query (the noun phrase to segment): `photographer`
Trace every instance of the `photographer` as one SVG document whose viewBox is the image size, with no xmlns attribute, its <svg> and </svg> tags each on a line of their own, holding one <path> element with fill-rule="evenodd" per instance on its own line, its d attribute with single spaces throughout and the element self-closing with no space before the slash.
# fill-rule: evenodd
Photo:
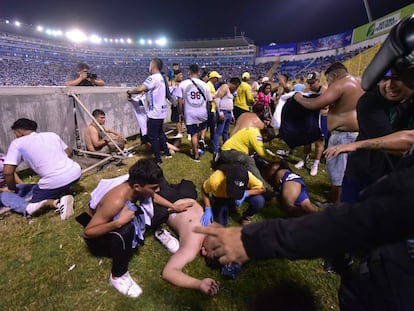
<svg viewBox="0 0 414 311">
<path fill-rule="evenodd" d="M 84 63 L 78 63 L 76 73 L 71 74 L 67 76 L 66 86 L 104 86 L 105 82 L 101 79 L 97 79 L 97 75 L 89 72 L 90 69 L 88 65 Z"/>
</svg>

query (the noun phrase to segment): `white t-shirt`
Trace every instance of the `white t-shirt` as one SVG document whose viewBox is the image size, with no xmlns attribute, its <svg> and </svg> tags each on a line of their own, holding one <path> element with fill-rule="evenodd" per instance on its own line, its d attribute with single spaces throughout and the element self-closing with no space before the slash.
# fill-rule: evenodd
<svg viewBox="0 0 414 311">
<path fill-rule="evenodd" d="M 206 108 L 207 101 L 212 101 L 210 90 L 207 84 L 203 81 L 197 78 L 192 78 L 193 82 L 197 84 L 199 88 L 203 93 L 206 99 L 206 101 L 200 92 L 190 79 L 187 79 L 181 82 L 179 87 L 176 92 L 177 98 L 183 99 L 184 105 L 184 111 L 185 121 L 187 125 L 198 124 L 207 121 L 208 117 L 207 112 L 207 106 Z"/>
<path fill-rule="evenodd" d="M 160 73 L 156 73 L 151 75 L 145 80 L 143 84 L 147 90 L 147 97 L 148 107 L 147 112 L 148 118 L 155 119 L 166 119 L 167 115 L 166 86 L 163 77 Z"/>
<path fill-rule="evenodd" d="M 30 168 L 38 174 L 41 178 L 38 183 L 39 189 L 55 189 L 67 185 L 80 177 L 81 173 L 81 169 L 79 165 L 68 157 L 65 151 L 68 147 L 61 139 L 58 135 L 52 132 L 44 132 L 40 133 L 32 132 L 34 133 L 14 139 L 11 143 L 8 150 L 4 164 L 14 165 L 16 166 L 23 160 L 28 164 Z"/>
<path fill-rule="evenodd" d="M 1 153 L 0 154 L 0 188 L 4 186 L 5 186 L 5 182 L 3 172 L 4 167 L 3 163 L 5 158 L 5 154 Z"/>
</svg>

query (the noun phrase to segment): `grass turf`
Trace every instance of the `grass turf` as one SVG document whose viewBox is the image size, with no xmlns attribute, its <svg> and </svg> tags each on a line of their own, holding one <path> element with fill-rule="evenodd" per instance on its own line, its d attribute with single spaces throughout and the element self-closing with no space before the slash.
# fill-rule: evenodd
<svg viewBox="0 0 414 311">
<path fill-rule="evenodd" d="M 145 246 L 139 248 L 130 263 L 129 270 L 132 276 L 143 289 L 143 294 L 135 300 L 123 296 L 110 286 L 108 280 L 111 263 L 109 259 L 94 257 L 88 252 L 84 242 L 80 236 L 81 226 L 76 222 L 74 217 L 62 222 L 57 214 L 50 212 L 30 220 L 15 214 L 6 214 L 1 216 L 0 225 L 0 272 L 2 276 L 0 310 L 274 310 L 277 302 L 290 301 L 293 305 L 285 310 L 292 310 L 294 304 L 298 310 L 338 310 L 336 291 L 340 281 L 336 275 L 323 272 L 320 259 L 299 261 L 275 260 L 247 263 L 236 280 L 227 280 L 222 278 L 218 270 L 211 270 L 205 266 L 203 259 L 199 257 L 186 267 L 185 271 L 191 275 L 199 278 L 210 277 L 220 281 L 221 286 L 218 295 L 211 297 L 202 294 L 198 291 L 178 288 L 161 279 L 160 274 L 170 254 L 154 237 L 151 231 L 146 233 Z M 161 166 L 168 180 L 172 183 L 178 182 L 183 178 L 192 180 L 199 190 L 202 183 L 212 172 L 210 168 L 211 154 L 207 151 L 198 164 L 189 158 L 190 143 L 183 137 L 182 152 L 174 154 L 172 159 L 165 159 Z M 83 177 L 75 187 L 75 217 L 86 209 L 90 193 L 101 178 L 110 178 L 126 173 L 129 166 L 137 160 L 138 156 L 124 160 L 124 166 L 108 166 L 99 171 L 95 170 Z M 311 200 L 323 200 L 322 192 L 329 189 L 325 172 L 325 166 L 321 163 L 319 174 L 311 178 L 306 170 L 296 170 L 304 179 L 308 186 Z M 258 221 L 269 218 L 285 217 L 276 199 L 272 199 L 253 220 Z M 292 167 L 299 158 L 300 147 L 288 159 Z M 230 219 L 230 225 L 236 225 L 241 212 L 239 209 Z M 272 149 L 288 149 L 282 142 L 273 141 Z M 25 181 L 35 181 L 36 177 L 26 177 Z M 243 205 L 241 211 L 247 206 Z"/>
</svg>

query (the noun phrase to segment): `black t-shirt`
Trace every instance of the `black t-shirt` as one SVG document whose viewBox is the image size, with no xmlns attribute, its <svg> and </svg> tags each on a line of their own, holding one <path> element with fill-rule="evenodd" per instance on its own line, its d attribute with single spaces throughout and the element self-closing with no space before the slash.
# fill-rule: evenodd
<svg viewBox="0 0 414 311">
<path fill-rule="evenodd" d="M 359 129 L 359 134 L 356 140 L 359 141 L 384 136 L 400 130 L 409 129 L 413 128 L 414 113 L 413 104 L 410 102 L 405 105 L 385 99 L 380 93 L 378 87 L 375 90 L 368 92 L 361 96 L 356 106 Z M 370 185 L 384 175 L 390 173 L 394 165 L 398 162 L 399 158 L 383 151 L 379 150 L 363 150 L 361 149 L 349 154 L 345 175 L 354 180 L 358 180 L 358 182 L 366 186 Z"/>
</svg>

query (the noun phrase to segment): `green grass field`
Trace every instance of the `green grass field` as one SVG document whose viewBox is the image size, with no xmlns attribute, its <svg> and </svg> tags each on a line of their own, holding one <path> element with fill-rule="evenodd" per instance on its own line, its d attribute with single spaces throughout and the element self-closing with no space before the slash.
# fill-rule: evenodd
<svg viewBox="0 0 414 311">
<path fill-rule="evenodd" d="M 143 294 L 135 300 L 123 296 L 109 285 L 110 262 L 109 258 L 100 258 L 90 255 L 80 235 L 81 227 L 73 217 L 62 222 L 57 214 L 51 211 L 43 215 L 28 220 L 17 214 L 3 214 L 0 219 L 0 272 L 1 276 L 0 289 L 0 310 L 239 310 L 274 310 L 273 305 L 278 296 L 288 297 L 295 302 L 306 301 L 317 310 L 338 310 L 336 290 L 339 284 L 338 276 L 324 272 L 321 267 L 321 259 L 297 261 L 279 260 L 246 263 L 236 280 L 227 280 L 222 278 L 218 270 L 212 270 L 205 266 L 203 259 L 199 257 L 184 270 L 191 275 L 199 278 L 210 277 L 220 281 L 221 285 L 219 293 L 213 297 L 206 296 L 197 291 L 178 288 L 161 279 L 160 274 L 170 254 L 154 237 L 151 231 L 146 233 L 145 246 L 139 248 L 130 263 L 129 270 L 132 276 L 143 289 Z M 183 139 L 182 152 L 174 154 L 172 159 L 166 159 L 161 166 L 168 180 L 172 183 L 178 182 L 183 178 L 191 180 L 196 184 L 198 189 L 204 180 L 211 174 L 210 163 L 212 156 L 208 151 L 202 158 L 200 163 L 193 162 L 188 155 L 190 147 L 188 140 Z M 124 160 L 125 165 L 119 166 L 110 165 L 99 171 L 95 170 L 83 177 L 75 187 L 75 216 L 83 212 L 87 207 L 89 195 L 101 178 L 110 178 L 126 173 L 129 166 L 137 160 L 138 156 Z M 325 166 L 321 163 L 319 175 L 311 178 L 306 170 L 297 171 L 307 183 L 311 200 L 324 200 L 322 192 L 329 189 L 325 172 Z M 254 221 L 285 216 L 275 198 L 271 200 L 255 218 Z M 300 147 L 287 160 L 292 164 L 299 160 Z M 286 148 L 283 143 L 275 140 L 270 149 Z M 238 211 L 239 215 L 232 215 L 231 225 L 235 225 L 242 211 Z M 34 181 L 36 177 L 27 177 L 26 180 Z"/>
</svg>

